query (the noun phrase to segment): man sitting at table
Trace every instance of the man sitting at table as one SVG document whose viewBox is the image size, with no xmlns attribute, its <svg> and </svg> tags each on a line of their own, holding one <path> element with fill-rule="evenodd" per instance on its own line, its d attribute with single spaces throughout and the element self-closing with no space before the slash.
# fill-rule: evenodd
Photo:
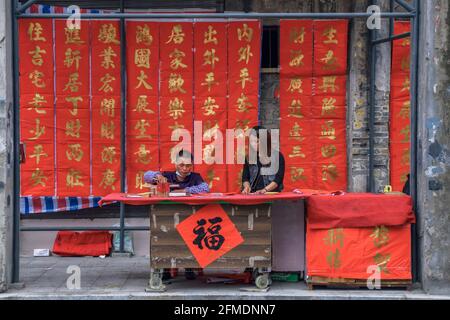
<svg viewBox="0 0 450 320">
<path fill-rule="evenodd" d="M 176 157 L 175 167 L 175 171 L 167 171 L 162 173 L 155 171 L 147 171 L 144 175 L 144 182 L 149 183 L 167 183 L 180 186 L 173 192 L 186 192 L 191 194 L 206 193 L 210 191 L 207 183 L 203 179 L 200 174 L 193 172 L 193 157 L 191 153 L 184 150 L 180 150 Z"/>
</svg>

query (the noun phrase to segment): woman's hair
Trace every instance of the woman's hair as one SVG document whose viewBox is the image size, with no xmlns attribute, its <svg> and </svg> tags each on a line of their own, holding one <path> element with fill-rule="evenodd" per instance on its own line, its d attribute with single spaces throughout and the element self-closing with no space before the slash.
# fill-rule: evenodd
<svg viewBox="0 0 450 320">
<path fill-rule="evenodd" d="M 256 136 L 258 139 L 259 141 L 260 137 L 260 130 L 266 130 L 267 132 L 267 156 L 269 157 L 271 156 L 272 146 L 271 136 L 270 129 L 264 128 L 266 127 L 261 126 L 257 125 L 259 126 L 254 126 L 250 131 L 250 135 L 248 136 Z M 258 147 L 258 155 L 259 153 L 259 145 Z"/>
</svg>

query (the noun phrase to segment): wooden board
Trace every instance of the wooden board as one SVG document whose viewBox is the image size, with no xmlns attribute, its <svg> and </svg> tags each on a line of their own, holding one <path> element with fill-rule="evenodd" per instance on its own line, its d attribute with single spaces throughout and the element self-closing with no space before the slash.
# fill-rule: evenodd
<svg viewBox="0 0 450 320">
<path fill-rule="evenodd" d="M 244 243 L 233 249 L 220 258 L 209 265 L 207 269 L 225 269 L 253 267 L 258 268 L 270 268 L 272 259 L 271 248 L 271 204 L 266 204 L 250 206 L 238 206 L 223 204 L 223 208 L 244 238 Z M 150 225 L 151 231 L 150 246 L 151 268 L 199 268 L 200 266 L 176 229 L 176 225 L 203 207 L 178 204 L 152 205 L 150 212 Z"/>
<path fill-rule="evenodd" d="M 329 278 L 313 276 L 314 277 L 308 277 L 306 280 L 308 287 L 311 290 L 318 287 L 337 288 L 367 288 L 367 281 L 362 279 L 345 279 Z M 409 290 L 412 285 L 412 280 L 381 280 L 380 282 L 381 288 L 401 288 Z"/>
</svg>

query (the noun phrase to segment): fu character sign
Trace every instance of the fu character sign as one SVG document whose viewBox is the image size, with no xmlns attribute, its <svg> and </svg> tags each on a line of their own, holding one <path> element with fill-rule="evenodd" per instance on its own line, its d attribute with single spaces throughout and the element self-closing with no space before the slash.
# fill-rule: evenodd
<svg viewBox="0 0 450 320">
<path fill-rule="evenodd" d="M 204 268 L 224 255 L 231 250 L 244 242 L 244 240 L 235 225 L 228 216 L 221 206 L 215 204 L 205 206 L 194 214 L 177 225 L 177 230 L 201 267 Z"/>
</svg>

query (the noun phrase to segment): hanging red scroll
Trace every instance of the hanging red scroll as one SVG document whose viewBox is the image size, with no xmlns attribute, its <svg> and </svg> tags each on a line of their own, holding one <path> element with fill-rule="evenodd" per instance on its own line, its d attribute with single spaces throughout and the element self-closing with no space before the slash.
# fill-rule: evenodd
<svg viewBox="0 0 450 320">
<path fill-rule="evenodd" d="M 120 69 L 121 58 L 120 53 L 120 29 L 118 21 L 106 20 L 91 22 L 92 46 L 92 68 L 91 72 L 92 78 L 92 121 L 93 125 L 92 138 L 92 194 L 100 196 L 120 191 L 120 157 L 121 152 L 120 135 L 121 129 L 120 112 L 121 108 L 120 89 L 121 80 Z"/>
<path fill-rule="evenodd" d="M 313 87 L 314 87 L 312 112 L 313 124 L 314 147 L 315 179 L 314 183 L 315 189 L 328 190 L 346 190 L 347 186 L 346 128 L 346 83 L 347 61 L 348 31 L 348 20 L 315 20 L 314 25 L 314 61 L 313 72 L 314 76 Z"/>
<path fill-rule="evenodd" d="M 127 77 L 128 81 L 127 104 L 127 192 L 143 192 L 143 174 L 149 170 L 159 171 L 158 133 L 159 129 L 159 103 L 158 99 L 159 77 L 159 24 L 154 22 L 148 22 L 128 21 L 126 30 L 127 40 Z"/>
<path fill-rule="evenodd" d="M 79 28 L 69 28 L 65 20 L 55 20 L 55 27 L 56 32 L 55 36 L 56 88 L 56 121 L 57 129 L 56 133 L 57 179 L 57 196 L 89 196 L 91 180 L 90 169 L 90 83 L 89 74 L 90 70 L 89 55 L 89 32 L 90 24 L 86 21 L 82 21 Z"/>
<path fill-rule="evenodd" d="M 26 162 L 21 164 L 21 195 L 46 196 L 51 196 L 55 194 L 54 151 L 54 131 L 55 127 L 54 120 L 54 83 L 53 42 L 53 21 L 45 19 L 19 20 L 20 89 L 20 114 L 21 118 L 20 127 L 21 142 L 25 144 Z"/>
<path fill-rule="evenodd" d="M 260 53 L 261 51 L 261 28 L 260 21 L 240 21 L 230 22 L 228 28 L 228 90 L 229 94 L 228 105 L 228 128 L 245 132 L 258 124 L 259 84 Z M 239 150 L 234 142 L 234 164 L 228 164 L 228 192 L 241 191 L 241 182 L 243 165 L 237 162 L 241 156 L 237 154 Z"/>
<path fill-rule="evenodd" d="M 160 24 L 160 122 L 165 124 L 161 126 L 159 139 L 160 143 L 160 162 L 161 170 L 166 171 L 173 171 L 174 167 L 176 151 L 183 149 L 188 151 L 192 151 L 192 141 L 187 141 L 192 139 L 193 125 L 193 81 L 194 77 L 193 64 L 193 27 L 192 23 L 182 22 L 165 22 Z M 180 140 L 172 141 L 172 132 L 178 129 L 184 129 L 190 133 L 186 141 L 183 137 Z M 181 147 L 175 148 L 180 142 L 184 143 Z"/>
<path fill-rule="evenodd" d="M 285 191 L 291 191 L 296 188 L 313 189 L 314 185 L 313 157 L 314 151 L 312 129 L 312 99 L 313 47 L 313 20 L 280 20 L 280 27 L 280 142 L 281 151 L 284 155 L 286 164 L 284 184 Z"/>
<path fill-rule="evenodd" d="M 194 37 L 195 53 L 194 57 L 195 81 L 195 96 L 194 119 L 202 128 L 202 132 L 199 136 L 194 130 L 194 153 L 195 158 L 201 157 L 203 163 L 195 165 L 195 171 L 199 173 L 208 184 L 211 192 L 227 192 L 227 174 L 225 160 L 225 134 L 227 126 L 227 22 L 196 22 L 194 26 Z"/>
<path fill-rule="evenodd" d="M 390 183 L 394 191 L 402 191 L 407 180 L 407 176 L 410 172 L 410 106 L 411 102 L 410 97 L 410 37 L 403 39 L 393 41 L 392 58 L 391 81 L 390 121 Z M 404 21 L 396 21 L 394 31 L 396 35 L 406 33 L 410 31 L 410 22 Z"/>
</svg>

